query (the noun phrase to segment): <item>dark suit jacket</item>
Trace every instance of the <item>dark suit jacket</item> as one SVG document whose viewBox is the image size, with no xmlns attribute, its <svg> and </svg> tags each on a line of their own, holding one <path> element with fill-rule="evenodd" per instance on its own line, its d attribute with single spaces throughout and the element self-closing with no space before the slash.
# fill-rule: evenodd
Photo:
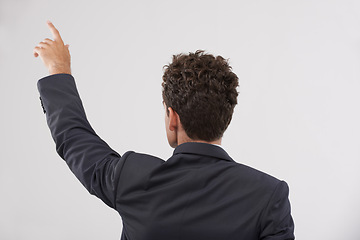
<svg viewBox="0 0 360 240">
<path fill-rule="evenodd" d="M 56 149 L 61 158 L 65 160 L 71 170 L 90 193 L 96 196 L 119 213 L 123 221 L 122 240 L 236 240 L 268 239 L 266 240 L 294 239 L 294 226 L 290 211 L 290 204 L 288 198 L 288 187 L 286 183 L 259 171 L 236 162 L 219 146 L 203 143 L 185 143 L 177 146 L 171 157 L 165 161 L 156 157 L 129 151 L 121 156 L 98 137 L 87 120 L 73 77 L 67 74 L 57 74 L 38 80 L 38 87 L 42 104 L 52 136 L 56 144 Z"/>
</svg>

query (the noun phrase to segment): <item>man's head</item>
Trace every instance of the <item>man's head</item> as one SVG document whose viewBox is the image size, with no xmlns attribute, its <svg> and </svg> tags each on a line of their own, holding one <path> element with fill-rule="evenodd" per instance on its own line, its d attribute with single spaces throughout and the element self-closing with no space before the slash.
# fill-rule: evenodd
<svg viewBox="0 0 360 240">
<path fill-rule="evenodd" d="M 178 127 L 182 129 L 190 140 L 210 142 L 216 141 L 222 137 L 231 120 L 234 108 L 237 103 L 237 99 L 238 93 L 236 89 L 238 85 L 238 78 L 229 65 L 227 60 L 219 56 L 204 53 L 204 51 L 197 51 L 194 53 L 174 55 L 171 64 L 165 66 L 162 85 L 163 89 L 162 93 L 166 111 L 166 118 L 176 116 L 179 124 L 174 127 L 166 127 L 169 142 L 174 148 L 179 143 L 173 139 L 169 139 L 169 135 L 173 131 L 177 131 Z M 166 124 L 170 124 L 168 118 Z"/>
</svg>

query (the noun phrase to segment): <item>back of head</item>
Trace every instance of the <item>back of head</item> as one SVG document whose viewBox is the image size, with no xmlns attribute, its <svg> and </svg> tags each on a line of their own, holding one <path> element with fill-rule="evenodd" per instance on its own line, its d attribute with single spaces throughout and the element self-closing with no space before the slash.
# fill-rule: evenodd
<svg viewBox="0 0 360 240">
<path fill-rule="evenodd" d="M 196 140 L 213 141 L 222 137 L 231 120 L 234 108 L 237 103 L 237 99 L 238 93 L 236 89 L 238 85 L 238 78 L 229 65 L 227 60 L 220 56 L 214 56 L 198 50 L 194 53 L 173 55 L 172 64 L 166 65 L 163 77 L 162 90 L 163 99 L 167 107 L 171 107 L 179 115 L 181 123 L 186 133 L 191 139 Z"/>
</svg>

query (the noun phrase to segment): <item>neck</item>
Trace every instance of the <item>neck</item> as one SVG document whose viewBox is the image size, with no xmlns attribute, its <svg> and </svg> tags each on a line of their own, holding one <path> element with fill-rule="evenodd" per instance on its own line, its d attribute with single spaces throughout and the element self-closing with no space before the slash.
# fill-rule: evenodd
<svg viewBox="0 0 360 240">
<path fill-rule="evenodd" d="M 175 137 L 176 145 L 171 147 L 175 147 L 183 143 L 190 142 L 196 142 L 212 144 L 221 145 L 222 137 L 219 138 L 219 139 L 212 141 L 207 141 L 195 139 L 191 139 L 186 133 L 181 124 L 182 123 L 178 123 L 179 127 L 180 128 L 176 129 Z"/>
<path fill-rule="evenodd" d="M 190 142 L 196 142 L 212 144 L 221 145 L 222 138 L 220 138 L 216 140 L 212 141 L 196 140 L 190 138 L 186 136 L 184 137 L 179 137 L 177 142 L 178 144 L 179 145 L 183 143 Z"/>
</svg>

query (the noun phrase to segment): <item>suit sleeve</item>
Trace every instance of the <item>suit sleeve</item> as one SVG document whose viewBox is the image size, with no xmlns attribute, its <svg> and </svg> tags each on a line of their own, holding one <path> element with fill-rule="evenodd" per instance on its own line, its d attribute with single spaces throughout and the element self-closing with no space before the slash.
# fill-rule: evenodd
<svg viewBox="0 0 360 240">
<path fill-rule="evenodd" d="M 70 169 L 90 193 L 97 196 L 109 206 L 115 208 L 116 191 L 119 177 L 128 153 L 122 157 L 108 146 L 95 132 L 90 125 L 86 117 L 85 112 L 72 75 L 66 74 L 57 74 L 40 79 L 37 86 L 40 94 L 40 98 L 50 131 L 56 145 L 56 150 L 60 157 L 65 160 Z"/>
<path fill-rule="evenodd" d="M 277 185 L 263 213 L 261 220 L 261 227 L 260 240 L 290 240 L 295 239 L 294 232 L 294 223 L 291 214 L 291 210 L 290 203 L 288 197 L 289 190 L 288 186 L 285 181 L 280 181 Z"/>
</svg>

